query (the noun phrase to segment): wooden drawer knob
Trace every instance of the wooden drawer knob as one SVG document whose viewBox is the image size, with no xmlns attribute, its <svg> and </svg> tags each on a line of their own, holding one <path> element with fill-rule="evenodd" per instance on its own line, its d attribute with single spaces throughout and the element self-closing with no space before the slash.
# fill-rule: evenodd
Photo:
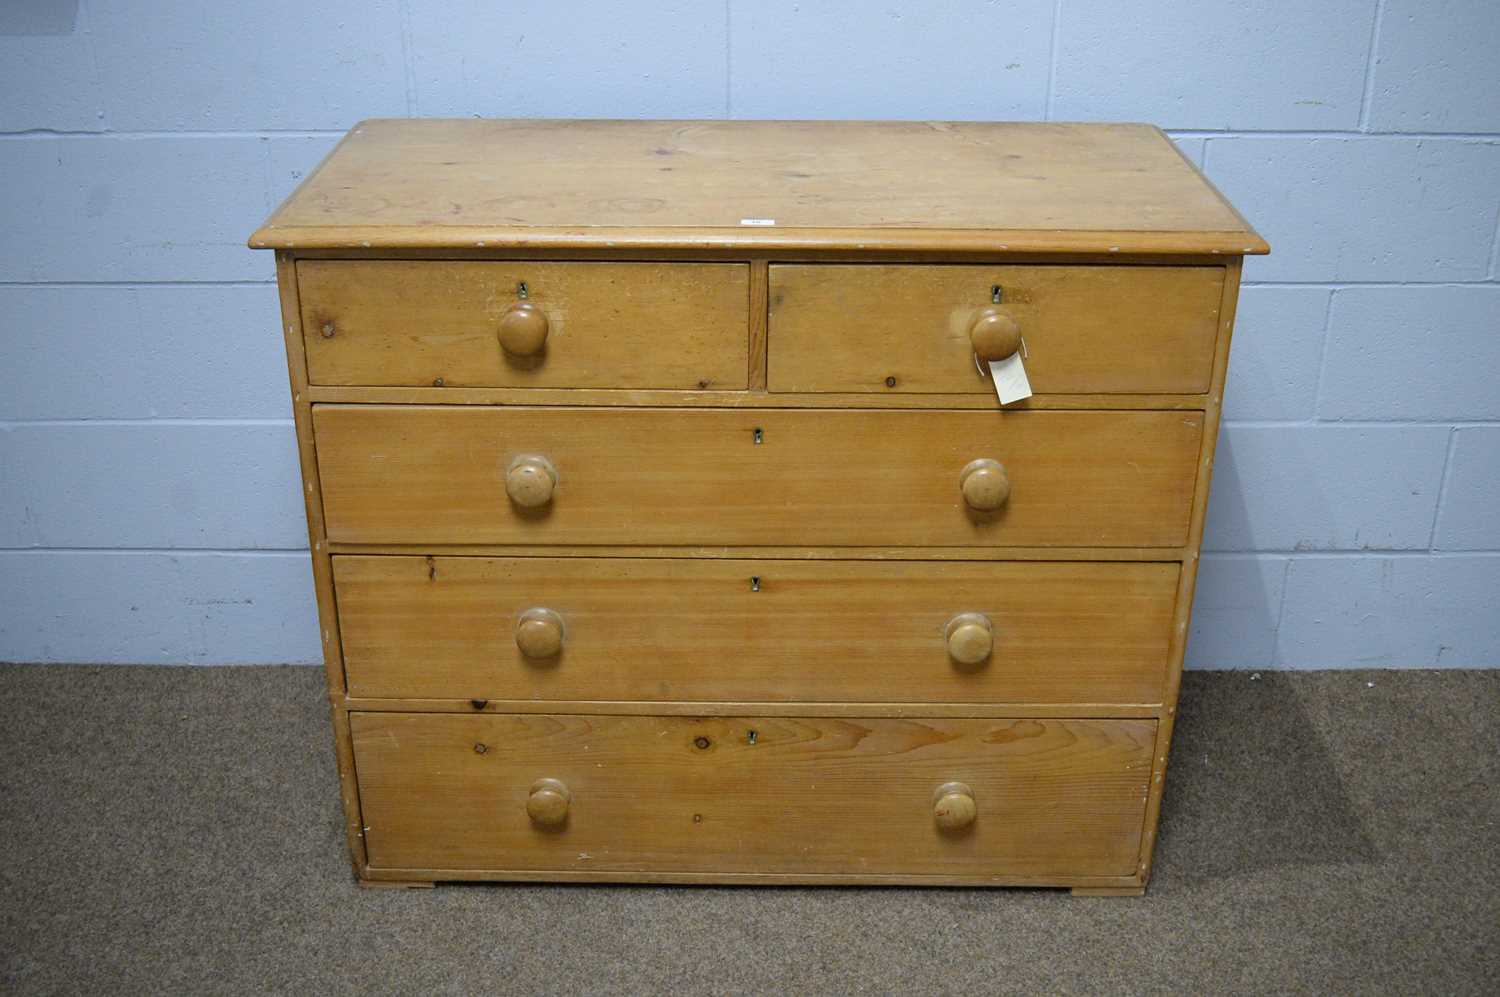
<svg viewBox="0 0 1500 997">
<path fill-rule="evenodd" d="M 545 345 L 549 329 L 549 323 L 544 313 L 536 305 L 522 300 L 511 305 L 501 317 L 499 325 L 499 340 L 505 352 L 518 356 L 531 356 L 540 352 Z"/>
<path fill-rule="evenodd" d="M 513 460 L 506 473 L 506 492 L 512 502 L 524 508 L 535 508 L 545 505 L 552 500 L 557 477 L 554 467 L 546 458 L 536 455 L 522 455 Z"/>
<path fill-rule="evenodd" d="M 1010 496 L 1010 485 L 1007 472 L 1000 462 L 987 458 L 971 461 L 961 472 L 960 485 L 964 500 L 969 507 L 978 511 L 995 511 L 1004 506 Z"/>
<path fill-rule="evenodd" d="M 542 827 L 556 827 L 562 825 L 567 819 L 571 798 L 571 794 L 567 786 L 559 780 L 551 778 L 541 778 L 532 785 L 526 807 L 528 815 L 532 822 Z"/>
<path fill-rule="evenodd" d="M 525 610 L 519 617 L 515 630 L 515 640 L 522 654 L 529 658 L 538 659 L 552 658 L 560 654 L 563 645 L 564 629 L 561 617 L 551 609 L 537 607 Z"/>
<path fill-rule="evenodd" d="M 979 359 L 986 362 L 1005 359 L 1021 349 L 1021 332 L 1019 324 L 1011 315 L 996 307 L 987 307 L 978 312 L 969 329 L 970 340 L 974 352 Z"/>
<path fill-rule="evenodd" d="M 955 832 L 964 830 L 973 824 L 977 815 L 977 807 L 972 789 L 966 784 L 959 782 L 949 782 L 938 787 L 933 796 L 933 806 L 934 818 L 940 829 L 947 832 Z"/>
<path fill-rule="evenodd" d="M 945 633 L 948 653 L 953 660 L 966 665 L 977 665 L 990 657 L 993 649 L 993 628 L 990 620 L 981 613 L 964 613 L 953 617 L 947 625 Z"/>
</svg>

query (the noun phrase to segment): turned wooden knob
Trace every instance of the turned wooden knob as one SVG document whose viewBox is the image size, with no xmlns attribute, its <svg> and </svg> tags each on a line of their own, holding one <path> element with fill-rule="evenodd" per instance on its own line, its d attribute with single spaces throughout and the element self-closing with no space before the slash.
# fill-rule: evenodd
<svg viewBox="0 0 1500 997">
<path fill-rule="evenodd" d="M 552 610 L 538 607 L 525 610 L 519 617 L 515 630 L 515 640 L 522 654 L 529 658 L 544 659 L 557 656 L 562 650 L 564 635 L 562 618 Z"/>
<path fill-rule="evenodd" d="M 498 337 L 505 352 L 519 356 L 529 356 L 537 354 L 543 349 L 548 335 L 549 325 L 547 318 L 540 308 L 528 301 L 520 301 L 511 305 L 500 318 Z"/>
<path fill-rule="evenodd" d="M 953 660 L 966 665 L 977 665 L 990 657 L 993 649 L 993 628 L 990 620 L 981 613 L 964 613 L 953 617 L 947 625 L 945 633 L 948 653 Z"/>
<path fill-rule="evenodd" d="M 934 818 L 940 829 L 947 832 L 955 832 L 964 830 L 973 824 L 977 815 L 977 807 L 972 789 L 966 784 L 959 782 L 949 782 L 938 787 L 933 796 L 933 808 Z"/>
<path fill-rule="evenodd" d="M 1000 462 L 988 458 L 982 458 L 970 462 L 961 472 L 960 485 L 965 503 L 975 511 L 995 511 L 1004 506 L 1010 496 L 1010 484 L 1006 470 Z"/>
<path fill-rule="evenodd" d="M 969 328 L 969 337 L 975 354 L 983 361 L 1003 360 L 1021 349 L 1021 332 L 1019 324 L 1011 315 L 997 307 L 986 307 L 978 312 Z"/>
<path fill-rule="evenodd" d="M 546 458 L 536 455 L 520 455 L 513 460 L 506 472 L 506 492 L 512 502 L 521 507 L 534 508 L 542 506 L 551 501 L 557 478 L 555 468 Z"/>
<path fill-rule="evenodd" d="M 541 778 L 532 785 L 527 803 L 527 814 L 533 823 L 546 827 L 557 827 L 564 823 L 568 815 L 571 798 L 571 794 L 567 786 L 559 780 L 551 778 Z"/>
</svg>

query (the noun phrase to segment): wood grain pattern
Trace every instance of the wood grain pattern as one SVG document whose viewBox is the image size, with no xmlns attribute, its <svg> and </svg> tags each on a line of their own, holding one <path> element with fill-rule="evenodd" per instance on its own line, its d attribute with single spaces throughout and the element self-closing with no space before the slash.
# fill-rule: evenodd
<svg viewBox="0 0 1500 997">
<path fill-rule="evenodd" d="M 342 542 L 431 543 L 573 543 L 1003 546 L 1009 545 L 1176 546 L 1184 541 L 1202 419 L 1193 412 L 960 412 L 645 410 L 335 406 L 314 407 L 328 536 Z M 518 512 L 505 496 L 503 470 L 521 452 L 546 456 L 558 470 L 555 498 L 545 509 Z M 1003 460 L 1012 481 L 1012 496 L 999 513 L 975 513 L 963 505 L 958 474 L 972 459 L 988 456 Z"/>
<path fill-rule="evenodd" d="M 1025 347 L 1025 368 L 1035 393 L 1203 393 L 1209 386 L 1224 273 L 1222 267 L 865 265 L 772 265 L 769 389 L 776 392 L 994 393 L 992 381 L 976 367 L 968 326 L 982 310 L 993 306 L 1018 322 Z M 991 306 L 994 287 L 1001 288 L 1002 304 Z"/>
<path fill-rule="evenodd" d="M 764 247 L 752 250 L 712 246 L 674 247 L 617 246 L 606 250 L 583 247 L 506 247 L 502 250 L 468 247 L 305 248 L 294 251 L 297 260 L 395 259 L 400 260 L 543 260 L 596 262 L 602 260 L 629 262 L 744 263 L 759 260 L 795 263 L 901 263 L 989 265 L 999 263 L 1035 265 L 1044 264 L 1087 265 L 1224 266 L 1237 255 L 1220 252 L 1187 253 L 1133 252 L 1123 255 L 1121 251 L 1081 252 L 1000 251 L 933 249 L 923 252 L 870 248 L 838 248 L 813 244 L 797 248 Z"/>
<path fill-rule="evenodd" d="M 362 871 L 360 885 L 380 885 L 421 889 L 430 887 L 434 881 L 613 883 L 733 886 L 789 886 L 984 887 L 1118 889 L 1118 894 L 1091 894 L 1096 895 L 1141 896 L 1144 892 L 1138 877 L 1052 876 L 1020 876 L 988 871 L 981 867 L 972 867 L 963 872 L 935 875 L 884 873 L 819 874 L 810 872 L 793 874 L 769 873 L 680 872 L 660 867 L 634 871 L 608 871 L 577 869 L 532 869 L 486 868 L 477 869 L 381 868 L 366 866 Z"/>
<path fill-rule="evenodd" d="M 363 121 L 249 242 L 257 248 L 547 247 L 612 250 L 636 247 L 721 248 L 811 247 L 864 249 L 1196 253 L 1265 253 L 1266 247 L 1158 129 L 1145 125 L 894 122 L 618 121 L 477 120 Z M 775 221 L 772 225 L 742 224 L 745 219 Z"/>
<path fill-rule="evenodd" d="M 703 717 L 718 716 L 771 715 L 785 717 L 988 718 L 992 717 L 1078 719 L 1158 719 L 1162 711 L 1161 703 L 1105 703 L 1078 701 L 1057 704 L 985 702 L 952 703 L 844 702 L 796 702 L 621 700 L 439 699 L 348 697 L 341 703 L 346 710 L 372 712 L 495 714 L 530 714 L 541 713 Z"/>
<path fill-rule="evenodd" d="M 1002 408 L 992 390 L 988 395 L 973 393 L 915 394 L 888 391 L 882 383 L 881 392 L 797 393 L 718 390 L 696 391 L 604 389 L 485 388 L 442 387 L 308 386 L 308 396 L 316 403 L 486 405 L 543 405 L 564 408 L 615 406 L 624 407 L 973 409 L 998 410 Z M 1040 394 L 1002 407 L 1007 411 L 1080 410 L 1202 410 L 1207 402 L 1205 394 L 1092 394 Z"/>
<path fill-rule="evenodd" d="M 751 390 L 762 393 L 766 387 L 768 356 L 768 322 L 769 266 L 765 260 L 753 260 L 750 266 L 750 288 L 749 311 L 750 333 L 748 382 Z"/>
<path fill-rule="evenodd" d="M 276 263 L 282 331 L 286 349 L 293 416 L 298 448 L 316 604 L 342 803 L 346 844 L 352 866 L 357 875 L 367 866 L 347 712 L 340 708 L 346 692 L 338 619 L 333 590 L 332 567 L 323 518 L 322 497 L 318 477 L 311 401 L 307 393 L 306 366 L 300 323 L 299 292 L 294 262 L 288 253 L 276 253 Z"/>
<path fill-rule="evenodd" d="M 371 867 L 752 873 L 1013 875 L 1047 877 L 1128 875 L 1135 869 L 1155 721 L 927 720 L 354 714 L 352 724 Z M 957 779 L 973 788 L 978 814 L 967 833 L 944 835 L 934 821 L 932 794 L 938 786 Z M 566 823 L 557 829 L 536 828 L 525 813 L 530 789 L 540 777 L 561 780 L 572 794 Z"/>
<path fill-rule="evenodd" d="M 743 389 L 747 386 L 749 266 L 741 264 L 696 264 L 434 261 L 302 261 L 297 266 L 309 377 L 313 383 L 331 385 L 652 389 Z M 518 357 L 503 351 L 497 333 L 502 315 L 519 300 L 517 288 L 525 283 L 528 303 L 547 319 L 545 350 L 536 356 Z"/>
<path fill-rule="evenodd" d="M 378 554 L 435 556 L 440 555 L 479 555 L 503 557 L 600 557 L 757 559 L 944 561 L 1180 561 L 1188 552 L 1186 548 L 1158 547 L 1039 547 L 969 548 L 904 546 L 820 547 L 769 545 L 747 546 L 718 545 L 688 546 L 549 544 L 542 547 L 523 544 L 404 544 L 328 542 L 330 553 L 359 555 Z"/>
<path fill-rule="evenodd" d="M 333 564 L 351 696 L 397 698 L 675 701 L 679 700 L 957 702 L 1156 702 L 1161 694 L 1178 569 L 1177 564 L 869 562 L 825 561 L 339 556 Z M 994 630 L 994 650 L 987 661 L 966 667 L 950 660 L 944 631 L 951 618 L 966 612 L 986 614 Z M 539 663 L 525 656 L 516 642 L 516 621 L 533 606 L 558 614 L 566 634 L 559 657 Z"/>
</svg>

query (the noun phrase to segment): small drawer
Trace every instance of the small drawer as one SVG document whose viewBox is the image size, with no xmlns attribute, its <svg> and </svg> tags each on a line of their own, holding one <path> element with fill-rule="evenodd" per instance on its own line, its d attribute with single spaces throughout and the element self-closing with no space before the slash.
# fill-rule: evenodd
<svg viewBox="0 0 1500 997">
<path fill-rule="evenodd" d="M 313 260 L 296 264 L 309 382 L 320 385 L 666 389 L 746 389 L 748 382 L 748 267 L 743 264 Z"/>
<path fill-rule="evenodd" d="M 316 405 L 313 416 L 328 538 L 349 543 L 691 545 L 1176 547 L 1185 543 L 1204 420 L 1201 411 L 1022 411 L 768 410 Z"/>
<path fill-rule="evenodd" d="M 419 870 L 435 879 L 518 872 L 761 874 L 795 877 L 925 875 L 960 881 L 1126 876 L 1136 873 L 1157 725 L 1153 720 L 714 718 L 575 715 L 351 714 L 351 724 L 368 862 L 376 870 Z"/>
<path fill-rule="evenodd" d="M 468 700 L 982 703 L 1158 703 L 1162 698 L 1179 565 L 1172 563 L 977 562 L 493 557 L 336 556 L 333 561 L 344 663 L 351 696 Z"/>
<path fill-rule="evenodd" d="M 987 371 L 976 364 L 976 323 L 990 322 L 988 335 L 977 332 L 980 352 L 1007 352 L 1024 340 L 1024 364 L 1034 393 L 1203 393 L 1209 388 L 1224 279 L 1223 267 L 1020 265 L 808 265 L 771 266 L 768 387 L 776 392 L 994 393 Z"/>
</svg>

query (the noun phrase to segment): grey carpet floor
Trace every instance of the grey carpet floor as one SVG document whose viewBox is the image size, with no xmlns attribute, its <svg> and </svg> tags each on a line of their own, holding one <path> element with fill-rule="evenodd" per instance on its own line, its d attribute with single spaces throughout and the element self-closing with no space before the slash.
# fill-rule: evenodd
<svg viewBox="0 0 1500 997">
<path fill-rule="evenodd" d="M 1154 882 L 1143 899 L 1086 899 L 1052 891 L 447 885 L 427 892 L 356 889 L 345 859 L 320 669 L 0 666 L 0 990 L 21 993 L 992 993 L 1497 993 L 1500 974 L 1500 672 L 1189 673 L 1173 752 Z"/>
</svg>

